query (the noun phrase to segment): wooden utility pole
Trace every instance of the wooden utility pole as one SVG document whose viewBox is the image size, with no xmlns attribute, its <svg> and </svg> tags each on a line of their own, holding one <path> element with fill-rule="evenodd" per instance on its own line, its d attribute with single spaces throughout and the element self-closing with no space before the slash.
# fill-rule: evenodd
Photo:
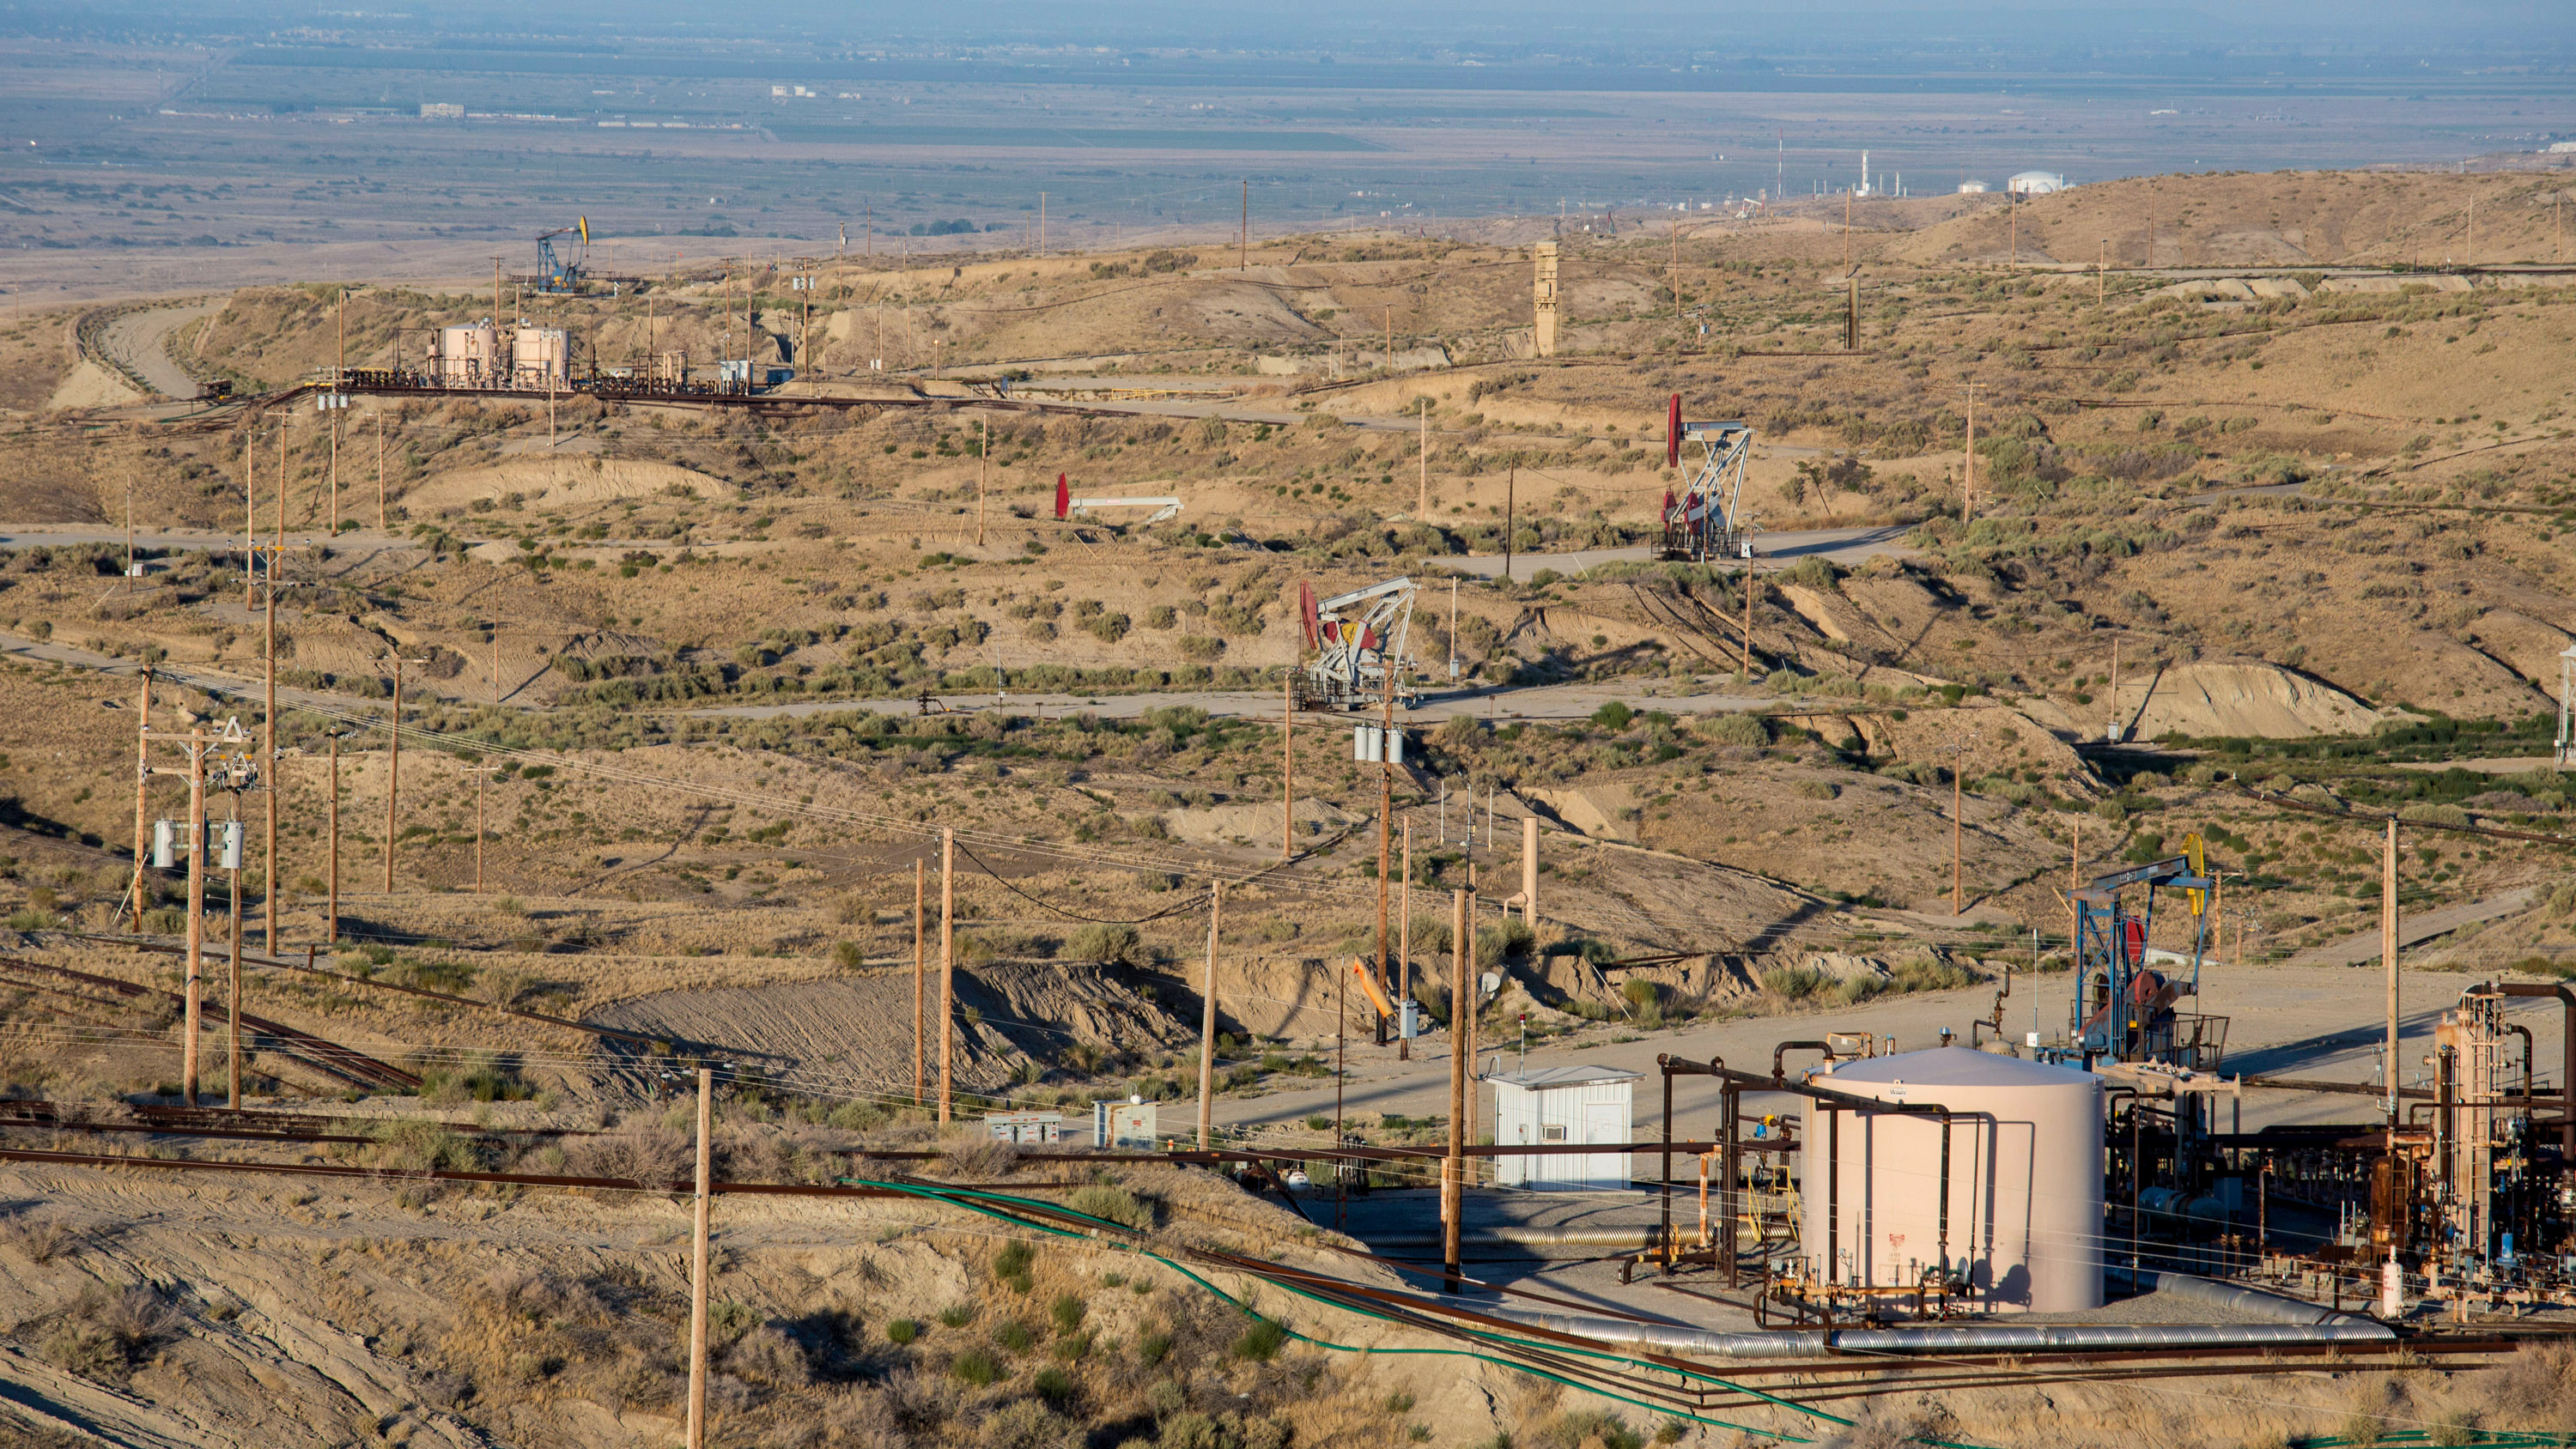
<svg viewBox="0 0 2576 1449">
<path fill-rule="evenodd" d="M 380 532 L 389 531 L 389 523 L 382 409 L 375 409 L 378 496 Z"/>
<path fill-rule="evenodd" d="M 2097 255 L 2097 308 L 2106 305 L 2107 297 L 2107 238 L 2101 238 Z"/>
<path fill-rule="evenodd" d="M 1241 222 L 1239 234 L 1239 270 L 1248 270 L 1248 177 L 1243 181 Z"/>
<path fill-rule="evenodd" d="M 1392 336 L 1392 323 L 1393 309 L 1391 305 L 1385 309 L 1386 339 L 1385 364 L 1390 377 L 1394 372 L 1396 367 Z"/>
<path fill-rule="evenodd" d="M 399 792 L 399 752 L 405 663 L 428 662 L 424 660 L 407 660 L 395 655 L 389 659 L 394 671 L 391 715 L 389 723 L 389 766 L 383 865 L 383 890 L 389 894 L 393 891 Z"/>
<path fill-rule="evenodd" d="M 1281 861 L 1293 859 L 1293 680 L 1296 664 L 1292 662 L 1283 673 L 1283 759 L 1282 782 L 1283 827 Z"/>
<path fill-rule="evenodd" d="M 141 934 L 147 895 L 145 871 L 148 863 L 149 837 L 147 818 L 149 780 L 152 772 L 149 761 L 149 715 L 151 699 L 152 670 L 148 665 L 141 671 L 137 707 L 138 729 L 137 785 L 135 798 L 134 863 L 131 897 L 131 931 Z"/>
<path fill-rule="evenodd" d="M 936 1122 L 944 1126 L 951 1120 L 953 1104 L 953 1045 L 955 1040 L 954 955 L 953 827 L 941 828 L 942 882 L 940 929 L 940 1014 L 942 1023 L 939 1055 L 940 1075 Z"/>
<path fill-rule="evenodd" d="M 245 548 L 244 607 L 246 611 L 256 606 L 257 561 L 258 555 L 256 519 L 255 474 L 256 444 L 253 434 L 246 431 L 244 439 L 245 515 Z"/>
<path fill-rule="evenodd" d="M 1211 1150 L 1213 1137 L 1212 1114 L 1213 1070 L 1217 1017 L 1216 969 L 1223 881 L 1219 879 L 1210 882 L 1209 925 L 1203 988 L 1201 1052 L 1197 1125 L 1197 1144 L 1200 1151 Z"/>
<path fill-rule="evenodd" d="M 990 448 L 988 419 L 979 419 L 979 470 L 976 509 L 976 545 L 982 547 L 985 540 L 986 497 L 989 479 Z"/>
<path fill-rule="evenodd" d="M 228 1078 L 227 1107 L 238 1112 L 241 1108 L 241 966 L 243 950 L 243 915 L 241 895 L 242 873 L 237 852 L 227 852 L 232 858 L 227 861 L 229 909 L 229 945 L 227 995 L 228 1027 Z M 238 791 L 234 795 L 233 819 L 227 823 L 238 825 Z"/>
<path fill-rule="evenodd" d="M 1411 1000 L 1409 931 L 1410 927 L 1410 886 L 1412 847 L 1411 821 L 1409 817 L 1403 822 L 1400 882 L 1397 912 L 1398 920 L 1398 981 L 1396 999 L 1399 1015 L 1398 1060 L 1409 1060 L 1410 1038 L 1401 1032 L 1405 1004 Z"/>
<path fill-rule="evenodd" d="M 1504 560 L 1503 577 L 1506 582 L 1512 581 L 1513 536 L 1515 524 L 1516 498 L 1516 466 L 1507 469 L 1506 522 L 1504 532 Z"/>
<path fill-rule="evenodd" d="M 273 557 L 263 613 L 264 637 L 264 663 L 263 772 L 261 778 L 266 800 L 264 903 L 266 920 L 265 949 L 273 958 L 280 950 L 278 923 L 278 851 L 279 831 L 278 730 L 276 646 L 276 624 L 278 609 L 277 567 Z"/>
<path fill-rule="evenodd" d="M 689 1449 L 704 1449 L 706 1441 L 707 1355 L 709 1304 L 709 1250 L 711 1203 L 711 1116 L 712 1070 L 702 1066 L 697 1073 L 696 1144 L 690 1291 L 689 1384 L 686 1417 L 686 1442 Z"/>
<path fill-rule="evenodd" d="M 1963 526 L 1973 519 L 1974 448 L 1974 383 L 1966 385 L 1965 447 L 1963 465 L 1962 518 Z"/>
<path fill-rule="evenodd" d="M 1441 1183 L 1441 1216 L 1443 1227 L 1444 1289 L 1454 1293 L 1463 1289 L 1461 1265 L 1461 1220 L 1465 1162 L 1467 1085 L 1472 1051 L 1467 1023 L 1471 1020 L 1476 991 L 1471 977 L 1472 949 L 1469 943 L 1468 892 L 1453 889 L 1452 915 L 1453 983 L 1449 1015 L 1451 1058 L 1449 1077 L 1450 1094 L 1447 1151 Z"/>
<path fill-rule="evenodd" d="M 328 833 L 327 902 L 325 941 L 335 947 L 338 940 L 337 924 L 340 889 L 340 847 L 339 814 L 341 787 L 339 760 L 339 734 L 335 729 L 329 737 L 329 772 L 330 778 L 327 829 Z"/>
<path fill-rule="evenodd" d="M 1377 749 L 1380 758 L 1382 794 L 1380 817 L 1378 865 L 1376 972 L 1378 988 L 1382 993 L 1392 978 L 1390 951 L 1390 885 L 1392 834 L 1392 783 L 1393 775 L 1392 704 L 1395 691 L 1395 661 L 1387 659 L 1382 677 L 1382 716 Z M 1376 1031 L 1377 1044 L 1384 1045 L 1386 1035 L 1385 1019 L 1380 1017 Z"/>
<path fill-rule="evenodd" d="M 926 859 L 917 859 L 913 918 L 914 952 L 914 1004 L 913 1101 L 916 1107 L 925 1104 L 926 1023 L 925 1018 L 926 959 L 925 940 L 926 893 Z"/>
<path fill-rule="evenodd" d="M 1742 643 L 1745 671 L 1749 678 L 1754 673 L 1755 665 L 1751 642 L 1755 596 L 1754 572 L 1751 563 L 1747 560 L 1744 577 L 1745 587 L 1742 626 Z"/>
<path fill-rule="evenodd" d="M 1429 399 L 1426 395 L 1421 401 L 1418 431 L 1419 442 L 1418 453 L 1419 470 L 1416 521 L 1428 521 L 1430 516 L 1427 481 L 1428 455 L 1428 423 Z"/>
<path fill-rule="evenodd" d="M 478 895 L 485 891 L 484 853 L 485 829 L 484 796 L 488 773 L 478 765 L 474 771 L 475 805 L 475 822 L 476 826 L 474 859 L 475 871 L 475 891 Z"/>
<path fill-rule="evenodd" d="M 2392 1134 L 2399 1119 L 2401 1073 L 2399 1051 L 2399 918 L 2397 901 L 2399 832 L 2397 819 L 2392 815 L 2387 821 L 2383 861 L 2382 950 L 2386 979 L 2386 1083 L 2385 1109 Z"/>
<path fill-rule="evenodd" d="M 1856 269 L 1847 275 L 1846 345 L 1844 351 L 1855 353 L 1859 351 L 1858 283 Z"/>
<path fill-rule="evenodd" d="M 341 425 L 340 410 L 335 407 L 331 412 L 328 464 L 328 533 L 335 538 L 338 531 L 338 507 L 337 474 Z"/>
<path fill-rule="evenodd" d="M 1952 771 L 1954 790 L 1953 815 L 1953 912 L 1955 917 L 1964 913 L 1964 898 L 1962 860 L 1963 828 L 1962 819 L 1963 783 L 1962 777 L 1964 761 L 1954 758 Z"/>
<path fill-rule="evenodd" d="M 1677 345 L 1685 324 L 1678 250 L 1679 222 L 1677 217 L 1671 225 L 1670 285 L 1674 301 Z"/>
<path fill-rule="evenodd" d="M 205 783 L 204 756 L 206 738 L 201 731 L 192 730 L 188 738 L 190 797 L 189 818 L 188 917 L 185 965 L 185 1038 L 183 1054 L 184 1099 L 190 1108 L 198 1105 L 200 1034 L 202 1022 L 202 973 L 204 885 Z"/>
</svg>

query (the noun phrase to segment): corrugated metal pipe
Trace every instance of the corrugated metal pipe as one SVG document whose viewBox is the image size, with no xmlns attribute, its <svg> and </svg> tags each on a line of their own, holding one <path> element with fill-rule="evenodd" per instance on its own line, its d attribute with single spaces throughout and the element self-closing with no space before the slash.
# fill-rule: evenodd
<svg viewBox="0 0 2576 1449">
<path fill-rule="evenodd" d="M 2183 1274 L 2150 1271 L 2137 1274 L 2142 1286 L 2177 1299 L 2212 1305 L 2249 1317 L 2294 1325 L 2367 1324 L 2378 1327 L 2373 1320 L 2296 1298 L 2259 1289 Z"/>
<path fill-rule="evenodd" d="M 2070 1350 L 2078 1351 L 2261 1346 L 2329 1342 L 2388 1342 L 2395 1337 L 2386 1326 L 2365 1320 L 2316 1324 L 2169 1325 L 1985 1324 L 1876 1329 L 1813 1329 L 1776 1332 L 1732 1332 L 1496 1307 L 1481 1310 L 1492 1317 L 1595 1341 L 1670 1354 L 1740 1360 L 1788 1360 L 1848 1354 L 1896 1356 Z"/>
</svg>

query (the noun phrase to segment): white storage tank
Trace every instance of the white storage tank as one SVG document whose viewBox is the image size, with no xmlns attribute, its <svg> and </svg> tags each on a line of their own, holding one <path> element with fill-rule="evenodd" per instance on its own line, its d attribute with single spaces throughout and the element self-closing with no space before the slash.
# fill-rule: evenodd
<svg viewBox="0 0 2576 1449">
<path fill-rule="evenodd" d="M 521 326 L 513 333 L 514 386 L 526 390 L 559 391 L 568 390 L 570 377 L 569 335 L 565 329 Z"/>
<path fill-rule="evenodd" d="M 1882 1101 L 1941 1105 L 1951 1111 L 1947 1258 L 1980 1309 L 2063 1313 L 2101 1307 L 2104 1155 L 2100 1079 L 2092 1073 L 1954 1046 L 1839 1063 L 1813 1079 L 1815 1086 Z M 1940 1204 L 1942 1125 L 1938 1116 L 1831 1112 L 1814 1100 L 1807 1103 L 1800 1185 L 1804 1208 L 1802 1250 L 1814 1271 L 1837 1281 L 1885 1285 L 1916 1282 L 1920 1270 L 1942 1260 Z"/>
<path fill-rule="evenodd" d="M 476 386 L 497 385 L 501 370 L 495 365 L 498 346 L 494 329 L 488 321 L 448 327 L 441 330 L 430 367 L 433 377 L 441 384 L 451 386 Z"/>
<path fill-rule="evenodd" d="M 1495 1157 L 1495 1179 L 1497 1186 L 1565 1190 L 1625 1190 L 1631 1186 L 1632 1166 L 1628 1149 L 1633 1140 L 1633 1087 L 1640 1074 L 1615 1068 L 1584 1065 L 1533 1069 L 1494 1077 L 1495 1109 L 1492 1119 L 1496 1145 L 1562 1147 L 1592 1145 L 1617 1149 L 1598 1153 L 1566 1152 Z"/>
</svg>

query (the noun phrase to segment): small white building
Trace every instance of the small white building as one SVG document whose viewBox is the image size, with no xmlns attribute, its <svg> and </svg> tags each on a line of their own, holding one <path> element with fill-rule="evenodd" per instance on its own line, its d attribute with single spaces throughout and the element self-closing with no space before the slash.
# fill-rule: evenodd
<svg viewBox="0 0 2576 1449">
<path fill-rule="evenodd" d="M 1972 179 L 1962 181 L 1957 188 L 1958 194 L 1985 194 L 1992 190 L 1988 182 L 1981 180 Z"/>
<path fill-rule="evenodd" d="M 2007 190 L 2015 195 L 2030 196 L 2046 195 L 2069 189 L 2069 184 L 2062 174 L 2033 170 L 2016 174 L 2007 181 Z"/>
<path fill-rule="evenodd" d="M 1618 1149 L 1596 1153 L 1563 1153 L 1497 1156 L 1494 1179 L 1499 1186 L 1544 1190 L 1624 1190 L 1630 1186 L 1632 1167 L 1627 1148 L 1632 1141 L 1633 1086 L 1641 1074 L 1592 1064 L 1530 1070 L 1493 1077 L 1495 1142 L 1499 1146 L 1604 1146 Z"/>
</svg>

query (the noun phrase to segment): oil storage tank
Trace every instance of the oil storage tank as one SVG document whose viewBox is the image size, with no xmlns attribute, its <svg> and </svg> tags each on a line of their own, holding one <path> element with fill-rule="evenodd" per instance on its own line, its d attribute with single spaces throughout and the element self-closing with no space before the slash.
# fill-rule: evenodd
<svg viewBox="0 0 2576 1449">
<path fill-rule="evenodd" d="M 2089 1072 L 1955 1046 L 1833 1063 L 1811 1080 L 1813 1086 L 1889 1104 L 1949 1110 L 1946 1261 L 1976 1307 L 1996 1311 L 2065 1312 L 2101 1307 L 2104 1155 L 2101 1079 Z M 1800 1179 L 1804 1211 L 1802 1252 L 1816 1276 L 1851 1285 L 1910 1285 L 1943 1259 L 1943 1122 L 1939 1115 L 1889 1113 L 1808 1101 Z"/>
</svg>

